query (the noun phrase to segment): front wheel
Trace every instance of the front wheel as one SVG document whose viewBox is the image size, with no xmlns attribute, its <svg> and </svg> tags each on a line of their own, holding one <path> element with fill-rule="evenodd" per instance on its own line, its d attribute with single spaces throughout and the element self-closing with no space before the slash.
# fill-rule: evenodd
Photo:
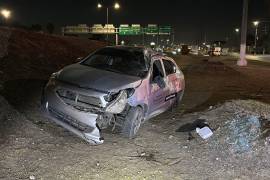
<svg viewBox="0 0 270 180">
<path fill-rule="evenodd" d="M 123 126 L 122 130 L 122 134 L 127 137 L 130 138 L 134 138 L 138 131 L 140 127 L 143 117 L 143 109 L 140 107 L 132 107 L 129 111 L 126 117 L 126 119 Z"/>
</svg>

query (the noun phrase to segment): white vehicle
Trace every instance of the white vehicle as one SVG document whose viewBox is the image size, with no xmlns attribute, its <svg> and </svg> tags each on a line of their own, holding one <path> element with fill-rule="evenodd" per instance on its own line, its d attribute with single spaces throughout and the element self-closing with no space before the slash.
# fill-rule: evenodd
<svg viewBox="0 0 270 180">
<path fill-rule="evenodd" d="M 214 47 L 212 53 L 212 55 L 216 56 L 220 56 L 221 55 L 221 51 L 222 51 L 221 47 Z"/>
</svg>

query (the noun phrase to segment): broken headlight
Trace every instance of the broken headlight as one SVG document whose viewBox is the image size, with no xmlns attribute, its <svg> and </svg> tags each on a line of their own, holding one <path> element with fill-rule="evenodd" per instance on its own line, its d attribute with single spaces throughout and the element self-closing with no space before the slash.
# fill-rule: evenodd
<svg viewBox="0 0 270 180">
<path fill-rule="evenodd" d="M 110 113 L 117 114 L 121 113 L 125 108 L 127 103 L 127 97 L 128 99 L 127 91 L 125 90 L 121 90 L 123 91 L 120 91 L 115 99 L 111 101 L 105 109 L 105 111 Z"/>
<path fill-rule="evenodd" d="M 121 91 L 116 93 L 111 93 L 105 96 L 104 97 L 105 101 L 107 102 L 111 102 L 117 98 Z M 134 88 L 130 88 L 125 90 L 127 94 L 127 98 L 131 97 L 135 92 L 135 89 Z"/>
<path fill-rule="evenodd" d="M 119 92 L 117 93 L 111 93 L 105 96 L 104 97 L 105 101 L 110 102 L 111 102 L 115 99 L 116 99 L 119 94 Z"/>
</svg>

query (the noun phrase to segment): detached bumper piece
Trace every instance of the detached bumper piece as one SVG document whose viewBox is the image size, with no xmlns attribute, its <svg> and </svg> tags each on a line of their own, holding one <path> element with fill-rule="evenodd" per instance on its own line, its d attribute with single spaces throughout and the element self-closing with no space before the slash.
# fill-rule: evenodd
<svg viewBox="0 0 270 180">
<path fill-rule="evenodd" d="M 100 136 L 100 131 L 96 124 L 94 127 L 89 126 L 83 123 L 78 121 L 67 115 L 48 106 L 48 103 L 46 106 L 46 110 L 49 116 L 49 118 L 59 125 L 61 126 L 85 140 L 91 144 L 94 145 L 102 144 L 104 142 L 104 138 Z M 96 121 L 98 115 L 92 114 L 93 121 Z"/>
</svg>

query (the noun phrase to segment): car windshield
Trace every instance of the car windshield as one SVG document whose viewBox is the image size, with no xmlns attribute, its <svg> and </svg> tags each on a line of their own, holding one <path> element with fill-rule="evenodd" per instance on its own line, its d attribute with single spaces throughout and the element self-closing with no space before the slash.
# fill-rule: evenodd
<svg viewBox="0 0 270 180">
<path fill-rule="evenodd" d="M 127 49 L 105 48 L 96 52 L 88 57 L 81 64 L 85 65 L 99 69 L 128 75 L 132 76 L 145 77 L 149 69 L 149 64 L 142 50 Z"/>
</svg>

